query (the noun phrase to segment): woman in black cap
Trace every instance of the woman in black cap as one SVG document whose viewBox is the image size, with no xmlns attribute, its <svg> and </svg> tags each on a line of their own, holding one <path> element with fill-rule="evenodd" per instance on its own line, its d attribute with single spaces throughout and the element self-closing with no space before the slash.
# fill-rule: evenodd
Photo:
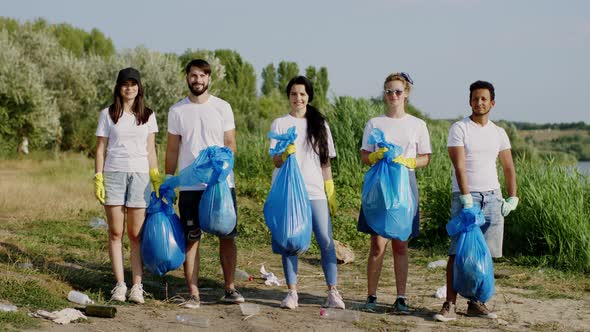
<svg viewBox="0 0 590 332">
<path fill-rule="evenodd" d="M 133 68 L 126 68 L 119 71 L 113 95 L 113 103 L 107 108 L 101 111 L 96 133 L 97 139 L 94 184 L 96 198 L 104 206 L 108 222 L 109 238 L 108 245 L 112 268 L 117 283 L 112 291 L 111 301 L 126 301 L 127 287 L 125 283 L 122 252 L 122 238 L 124 231 L 125 212 L 127 215 L 127 234 L 130 241 L 130 255 L 133 285 L 129 294 L 128 300 L 137 303 L 144 303 L 142 282 L 142 264 L 140 250 L 140 231 L 143 224 L 151 193 L 150 180 L 156 193 L 161 182 L 155 148 L 155 134 L 158 130 L 155 113 L 144 105 L 144 93 L 139 72 Z"/>
</svg>

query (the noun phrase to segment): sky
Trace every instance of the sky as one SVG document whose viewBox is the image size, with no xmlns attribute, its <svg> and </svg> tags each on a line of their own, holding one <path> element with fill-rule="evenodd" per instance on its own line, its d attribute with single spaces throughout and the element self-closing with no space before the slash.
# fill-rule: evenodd
<svg viewBox="0 0 590 332">
<path fill-rule="evenodd" d="M 587 91 L 590 75 L 590 1 L 584 0 L 359 0 L 300 0 L 292 1 L 270 0 L 224 0 L 206 1 L 172 0 L 160 1 L 108 0 L 94 1 L 72 0 L 20 0 L 0 2 L 0 16 L 15 18 L 23 22 L 42 17 L 53 23 L 65 22 L 88 31 L 96 27 L 112 39 L 117 50 L 144 46 L 152 50 L 181 54 L 187 49 L 234 49 L 257 70 L 259 82 L 262 68 L 271 63 L 277 66 L 280 61 L 296 61 L 303 75 L 306 66 L 327 67 L 330 81 L 330 96 L 376 97 L 381 94 L 383 81 L 390 72 L 404 71 L 411 75 L 415 83 L 410 101 L 430 118 L 455 118 L 470 114 L 468 99 L 470 83 L 479 80 L 491 81 L 496 88 L 496 105 L 491 114 L 492 120 L 500 119 L 538 123 L 590 121 Z"/>
</svg>

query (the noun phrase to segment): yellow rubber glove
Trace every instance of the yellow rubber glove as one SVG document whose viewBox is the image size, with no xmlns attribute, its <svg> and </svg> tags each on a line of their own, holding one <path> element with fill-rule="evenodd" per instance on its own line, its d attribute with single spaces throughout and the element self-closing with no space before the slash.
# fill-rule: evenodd
<svg viewBox="0 0 590 332">
<path fill-rule="evenodd" d="M 156 197 L 159 197 L 159 190 L 161 183 L 162 185 L 162 180 L 158 169 L 157 168 L 153 168 L 149 170 L 149 172 L 150 180 L 152 184 L 154 192 L 156 193 Z"/>
<path fill-rule="evenodd" d="M 337 202 L 335 192 L 334 183 L 332 179 L 329 179 L 324 181 L 324 185 L 330 211 L 332 216 L 336 216 L 335 215 L 337 208 Z"/>
<path fill-rule="evenodd" d="M 385 153 L 389 150 L 387 149 L 389 148 L 383 147 L 381 148 L 380 148 L 376 151 L 369 154 L 368 158 L 371 165 L 373 165 L 383 158 L 384 154 Z"/>
<path fill-rule="evenodd" d="M 288 156 L 296 152 L 296 149 L 294 144 L 289 144 L 285 150 L 282 154 L 282 158 L 283 162 L 287 159 Z"/>
<path fill-rule="evenodd" d="M 416 158 L 406 158 L 401 155 L 400 155 L 394 159 L 393 158 L 393 162 L 395 162 L 405 166 L 410 169 L 415 169 L 416 167 Z"/>
<path fill-rule="evenodd" d="M 96 173 L 94 177 L 94 186 L 95 196 L 98 201 L 102 204 L 104 204 L 106 195 L 104 184 L 104 178 L 102 173 Z"/>
</svg>

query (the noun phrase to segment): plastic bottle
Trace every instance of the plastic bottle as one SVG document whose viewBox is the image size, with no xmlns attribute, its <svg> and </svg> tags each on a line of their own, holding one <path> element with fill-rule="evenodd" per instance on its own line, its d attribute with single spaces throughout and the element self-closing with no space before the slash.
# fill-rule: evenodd
<svg viewBox="0 0 590 332">
<path fill-rule="evenodd" d="M 330 308 L 320 308 L 320 317 L 326 319 L 343 321 L 350 322 L 355 322 L 360 320 L 360 314 L 358 311 L 346 310 Z"/>
<path fill-rule="evenodd" d="M 447 265 L 447 260 L 442 259 L 440 260 L 439 260 L 428 263 L 427 267 L 431 269 L 441 267 L 446 267 Z"/>
<path fill-rule="evenodd" d="M 206 328 L 209 327 L 209 320 L 207 317 L 191 315 L 177 315 L 176 317 L 176 321 L 181 324 L 194 326 L 198 327 L 202 327 Z"/>
<path fill-rule="evenodd" d="M 246 316 L 258 314 L 260 310 L 260 308 L 258 304 L 252 303 L 240 303 L 240 307 L 242 314 Z"/>
<path fill-rule="evenodd" d="M 235 279 L 240 280 L 249 280 L 250 276 L 246 271 L 236 268 L 235 271 Z"/>
<path fill-rule="evenodd" d="M 105 220 L 99 217 L 94 217 L 90 220 L 89 225 L 94 229 L 96 229 L 107 228 L 108 226 Z"/>
<path fill-rule="evenodd" d="M 68 293 L 67 299 L 72 302 L 84 305 L 89 304 L 94 304 L 94 300 L 93 302 L 86 294 L 73 290 Z"/>
<path fill-rule="evenodd" d="M 3 312 L 12 312 L 17 311 L 18 308 L 15 306 L 11 304 L 8 304 L 0 303 L 0 311 Z"/>
</svg>

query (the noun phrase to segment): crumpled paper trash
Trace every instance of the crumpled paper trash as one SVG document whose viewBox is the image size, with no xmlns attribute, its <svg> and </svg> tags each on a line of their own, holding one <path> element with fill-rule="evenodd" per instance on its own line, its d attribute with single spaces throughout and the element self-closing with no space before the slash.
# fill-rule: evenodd
<svg viewBox="0 0 590 332">
<path fill-rule="evenodd" d="M 51 320 L 56 323 L 64 325 L 81 318 L 87 320 L 87 317 L 80 311 L 76 309 L 70 308 L 66 308 L 59 311 L 50 312 L 43 310 L 38 310 L 33 313 L 29 313 L 29 316 L 38 318 L 42 318 L 46 319 Z"/>
<path fill-rule="evenodd" d="M 355 255 L 353 250 L 347 245 L 334 239 L 333 241 L 335 246 L 336 256 L 338 265 L 339 264 L 345 264 L 354 262 L 355 258 Z"/>
<path fill-rule="evenodd" d="M 272 285 L 281 286 L 281 281 L 271 272 L 267 272 L 265 269 L 264 265 L 261 265 L 260 271 L 262 278 L 266 279 L 265 281 L 265 285 L 272 286 Z"/>
<path fill-rule="evenodd" d="M 446 284 L 437 289 L 434 295 L 436 298 L 441 299 L 446 297 L 447 289 L 447 288 Z"/>
</svg>

